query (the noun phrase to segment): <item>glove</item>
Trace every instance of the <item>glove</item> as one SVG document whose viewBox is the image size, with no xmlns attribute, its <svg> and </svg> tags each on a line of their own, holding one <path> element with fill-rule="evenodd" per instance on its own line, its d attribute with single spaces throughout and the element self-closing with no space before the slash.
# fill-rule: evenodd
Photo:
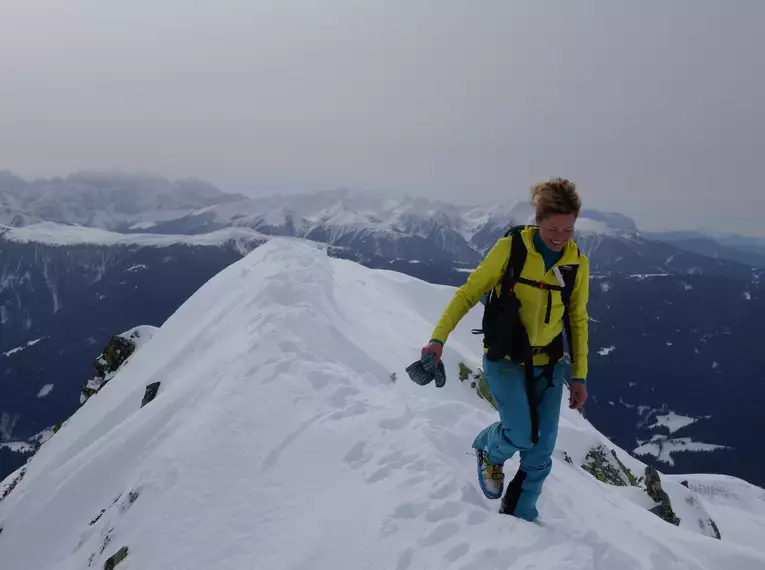
<svg viewBox="0 0 765 570">
<path fill-rule="evenodd" d="M 410 378 L 418 385 L 424 386 L 435 380 L 437 388 L 441 388 L 445 385 L 446 381 L 445 369 L 442 361 L 439 358 L 438 365 L 435 364 L 436 358 L 433 353 L 424 353 L 420 359 L 407 367 L 406 371 Z"/>
</svg>

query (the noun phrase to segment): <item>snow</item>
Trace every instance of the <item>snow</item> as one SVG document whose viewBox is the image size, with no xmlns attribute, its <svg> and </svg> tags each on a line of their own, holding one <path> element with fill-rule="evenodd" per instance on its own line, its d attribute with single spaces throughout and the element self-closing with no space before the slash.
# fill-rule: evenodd
<svg viewBox="0 0 765 570">
<path fill-rule="evenodd" d="M 611 347 L 607 347 L 601 348 L 598 352 L 598 354 L 602 356 L 607 356 L 617 348 L 614 346 L 609 346 Z"/>
<path fill-rule="evenodd" d="M 159 329 L 156 327 L 148 325 L 140 325 L 117 335 L 135 343 L 136 350 L 140 349 L 143 347 L 152 339 Z"/>
<path fill-rule="evenodd" d="M 231 241 L 267 241 L 269 237 L 250 229 L 236 227 L 228 228 L 205 234 L 191 235 L 139 234 L 141 233 L 125 234 L 90 227 L 60 224 L 52 222 L 43 222 L 19 228 L 0 227 L 5 230 L 3 237 L 10 241 L 25 243 L 38 243 L 55 246 L 91 245 L 110 246 L 127 246 L 132 245 L 156 247 L 165 247 L 176 244 L 203 246 L 221 245 Z"/>
<path fill-rule="evenodd" d="M 600 284 L 601 291 L 605 293 L 610 291 L 612 287 L 612 286 L 610 283 L 604 282 Z"/>
<path fill-rule="evenodd" d="M 649 426 L 649 429 L 654 429 L 660 427 L 665 427 L 669 429 L 670 433 L 673 433 L 687 426 L 692 424 L 699 419 L 678 414 L 673 411 L 669 411 L 669 413 L 656 416 L 656 421 L 653 425 Z"/>
<path fill-rule="evenodd" d="M 144 221 L 143 222 L 139 222 L 134 224 L 130 226 L 130 229 L 136 230 L 139 229 L 147 229 L 152 227 L 156 225 L 156 222 L 152 222 Z"/>
<path fill-rule="evenodd" d="M 643 281 L 651 278 L 662 277 L 668 277 L 671 275 L 668 273 L 648 273 L 644 274 L 630 274 L 630 278 L 639 280 Z"/>
<path fill-rule="evenodd" d="M 17 453 L 24 453 L 28 454 L 34 452 L 36 445 L 45 443 L 54 433 L 52 429 L 48 428 L 34 435 L 26 441 L 0 442 L 0 449 L 6 448 Z M 0 491 L 0 497 L 2 494 Z"/>
<path fill-rule="evenodd" d="M 45 384 L 40 390 L 37 395 L 38 398 L 43 398 L 49 395 L 53 389 L 54 388 L 54 384 Z"/>
<path fill-rule="evenodd" d="M 751 301 L 752 297 L 751 293 L 749 291 L 745 291 L 744 294 L 744 296 L 747 301 Z"/>
<path fill-rule="evenodd" d="M 36 442 L 40 444 L 44 443 L 54 435 L 54 432 L 52 428 L 49 428 L 42 431 L 30 438 L 29 442 Z"/>
<path fill-rule="evenodd" d="M 8 357 L 14 354 L 16 354 L 30 347 L 34 346 L 43 340 L 48 337 L 44 337 L 29 341 L 23 345 L 12 349 L 6 352 L 2 353 L 4 356 Z"/>
<path fill-rule="evenodd" d="M 5 442 L 0 444 L 0 449 L 6 448 L 14 452 L 21 453 L 31 453 L 34 449 L 34 445 L 27 442 Z"/>
<path fill-rule="evenodd" d="M 695 475 L 670 475 L 662 477 L 677 482 L 687 481 L 690 490 L 703 499 L 706 510 L 721 529 L 724 539 L 757 549 L 761 549 L 765 528 L 765 491 L 737 478 L 723 475 L 699 474 Z"/>
<path fill-rule="evenodd" d="M 0 505 L 2 570 L 102 568 L 106 559 L 124 546 L 130 547 L 124 570 L 247 568 L 334 570 L 340 568 L 415 570 L 460 568 L 618 569 L 631 570 L 656 568 L 761 570 L 765 565 L 765 541 L 737 545 L 722 524 L 723 542 L 706 537 L 698 529 L 673 527 L 646 510 L 653 505 L 642 490 L 602 484 L 579 467 L 590 448 L 601 443 L 614 450 L 632 471 L 641 475 L 644 465 L 613 445 L 582 416 L 563 405 L 554 465 L 540 501 L 541 525 L 497 514 L 498 503 L 486 500 L 478 490 L 470 444 L 477 431 L 498 418 L 496 412 L 457 376 L 459 361 L 477 369 L 482 349 L 469 330 L 480 327 L 480 306 L 470 312 L 450 338 L 443 355 L 449 378 L 444 389 L 411 383 L 403 369 L 415 359 L 455 289 L 329 257 L 316 245 L 278 237 L 222 271 L 179 308 L 101 391 L 86 402 L 28 463 L 25 477 Z M 146 384 L 162 381 L 156 400 L 140 407 Z M 742 523 L 731 506 L 732 525 Z M 510 475 L 518 462 L 507 464 Z M 563 461 L 564 451 L 575 463 Z"/>
<path fill-rule="evenodd" d="M 127 272 L 133 272 L 137 271 L 148 268 L 145 264 L 135 264 L 125 270 Z"/>
<path fill-rule="evenodd" d="M 650 443 L 644 443 L 632 451 L 638 455 L 650 455 L 667 464 L 673 467 L 674 461 L 671 454 L 683 452 L 708 452 L 722 449 L 726 449 L 726 446 L 714 444 L 695 442 L 689 437 L 684 438 L 668 439 L 664 436 L 659 435 L 655 435 Z"/>
</svg>

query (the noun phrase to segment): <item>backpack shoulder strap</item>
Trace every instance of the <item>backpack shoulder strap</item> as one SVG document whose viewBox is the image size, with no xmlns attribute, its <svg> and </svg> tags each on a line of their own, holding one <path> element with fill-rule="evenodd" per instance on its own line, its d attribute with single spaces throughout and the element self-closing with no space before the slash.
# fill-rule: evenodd
<svg viewBox="0 0 765 570">
<path fill-rule="evenodd" d="M 502 283 L 503 291 L 511 291 L 520 276 L 527 257 L 527 249 L 523 240 L 521 233 L 527 226 L 513 226 L 505 233 L 505 237 L 512 237 L 510 257 L 508 264 Z"/>
<path fill-rule="evenodd" d="M 565 282 L 565 286 L 561 292 L 562 300 L 564 305 L 563 324 L 569 348 L 569 354 L 572 364 L 575 360 L 575 357 L 572 342 L 572 329 L 569 309 L 571 298 L 578 274 L 579 264 L 571 265 L 564 278 Z M 577 248 L 578 257 L 581 257 L 581 251 Z"/>
</svg>

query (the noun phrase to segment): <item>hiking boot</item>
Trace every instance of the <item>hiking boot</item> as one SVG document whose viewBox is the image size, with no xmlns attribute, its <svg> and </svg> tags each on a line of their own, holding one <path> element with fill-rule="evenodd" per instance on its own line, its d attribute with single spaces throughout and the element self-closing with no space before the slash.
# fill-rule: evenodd
<svg viewBox="0 0 765 570">
<path fill-rule="evenodd" d="M 503 464 L 490 464 L 488 461 L 488 453 L 483 450 L 476 450 L 478 479 L 482 491 L 487 498 L 492 499 L 498 499 L 502 497 L 504 485 Z"/>
</svg>

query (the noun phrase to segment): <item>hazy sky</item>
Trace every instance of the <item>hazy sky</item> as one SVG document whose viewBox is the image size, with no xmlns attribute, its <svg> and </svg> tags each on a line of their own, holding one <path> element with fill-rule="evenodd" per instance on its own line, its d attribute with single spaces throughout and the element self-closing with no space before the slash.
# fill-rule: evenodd
<svg viewBox="0 0 765 570">
<path fill-rule="evenodd" d="M 0 166 L 26 176 L 62 175 L 82 168 L 113 168 L 206 178 L 226 190 L 262 194 L 346 187 L 410 193 L 463 203 L 524 199 L 532 182 L 558 174 L 577 181 L 586 205 L 635 216 L 642 229 L 706 227 L 765 235 L 765 189 L 760 169 L 765 161 L 765 0 L 527 0 L 379 0 L 251 1 L 132 0 L 124 2 L 0 0 Z"/>
</svg>

